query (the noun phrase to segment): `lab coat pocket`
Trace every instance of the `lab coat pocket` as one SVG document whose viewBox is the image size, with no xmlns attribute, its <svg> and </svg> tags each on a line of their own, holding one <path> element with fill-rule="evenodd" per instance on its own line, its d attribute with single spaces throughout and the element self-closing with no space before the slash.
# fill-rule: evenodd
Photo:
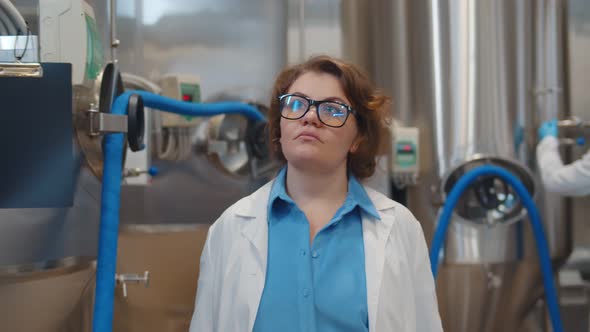
<svg viewBox="0 0 590 332">
<path fill-rule="evenodd" d="M 221 288 L 223 307 L 222 325 L 227 327 L 221 331 L 230 331 L 235 332 L 248 331 L 249 322 L 256 313 L 252 311 L 257 309 L 257 305 L 253 301 L 253 291 L 256 287 L 256 280 L 259 275 L 255 269 L 256 264 L 253 263 L 252 255 L 247 248 L 248 243 L 244 241 L 245 243 L 238 242 L 233 244 L 232 251 L 226 265 L 223 280 L 223 287 Z"/>
<path fill-rule="evenodd" d="M 411 331 L 408 327 L 408 318 L 411 312 L 407 309 L 413 305 L 413 301 L 411 289 L 410 270 L 409 272 L 408 261 L 402 248 L 397 247 L 395 244 L 390 242 L 387 247 L 381 288 L 379 306 L 378 327 L 377 331 Z"/>
</svg>

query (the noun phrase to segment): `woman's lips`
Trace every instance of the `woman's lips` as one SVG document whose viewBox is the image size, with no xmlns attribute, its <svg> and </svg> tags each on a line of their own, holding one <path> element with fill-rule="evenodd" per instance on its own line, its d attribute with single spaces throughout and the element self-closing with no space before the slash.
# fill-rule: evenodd
<svg viewBox="0 0 590 332">
<path fill-rule="evenodd" d="M 322 142 L 321 141 L 318 135 L 315 134 L 310 132 L 305 132 L 305 131 L 301 133 L 295 139 L 300 138 L 308 140 L 316 140 L 320 142 Z"/>
</svg>

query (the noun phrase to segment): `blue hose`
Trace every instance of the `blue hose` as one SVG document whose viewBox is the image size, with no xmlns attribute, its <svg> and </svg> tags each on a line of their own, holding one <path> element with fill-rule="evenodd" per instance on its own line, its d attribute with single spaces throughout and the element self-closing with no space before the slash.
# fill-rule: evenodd
<svg viewBox="0 0 590 332">
<path fill-rule="evenodd" d="M 104 158 L 103 181 L 101 201 L 101 211 L 96 279 L 96 285 L 93 322 L 93 332 L 103 332 L 112 330 L 116 264 L 119 219 L 120 197 L 120 187 L 122 175 L 121 165 L 123 161 L 124 133 L 115 133 L 104 136 Z M 113 107 L 112 114 L 122 115 L 126 113 L 126 107 Z"/>
<path fill-rule="evenodd" d="M 120 200 L 120 187 L 122 176 L 121 170 L 124 142 L 124 134 L 119 133 L 105 135 L 103 181 L 101 201 L 101 211 L 97 265 L 95 299 L 93 321 L 93 332 L 107 332 L 112 331 L 114 300 L 115 279 L 117 256 Z M 221 114 L 240 114 L 255 120 L 264 120 L 264 116 L 253 106 L 237 102 L 229 102 L 210 104 L 199 104 L 183 102 L 154 94 L 141 91 L 128 91 L 117 97 L 113 105 L 111 113 L 117 115 L 126 115 L 130 94 L 140 94 L 146 107 L 184 115 L 195 116 L 209 116 Z"/>
<path fill-rule="evenodd" d="M 144 91 L 134 90 L 129 90 L 116 98 L 128 101 L 130 95 L 136 94 L 141 96 L 145 107 L 156 109 L 187 116 L 210 116 L 222 114 L 241 114 L 248 118 L 261 121 L 265 119 L 264 115 L 255 107 L 246 103 L 236 102 L 202 103 L 191 103 L 177 100 Z M 121 106 L 126 107 L 127 103 Z"/>
<path fill-rule="evenodd" d="M 541 270 L 549 314 L 554 332 L 563 332 L 562 322 L 560 315 L 558 298 L 553 277 L 553 272 L 550 253 L 540 215 L 531 196 L 528 191 L 516 176 L 504 169 L 499 167 L 486 165 L 474 169 L 465 174 L 456 184 L 451 191 L 446 201 L 432 241 L 430 255 L 432 272 L 436 279 L 439 262 L 439 254 L 444 242 L 447 230 L 451 221 L 452 213 L 460 197 L 478 177 L 488 175 L 498 176 L 512 186 L 521 200 L 528 213 L 536 242 L 537 251 L 539 256 Z"/>
</svg>

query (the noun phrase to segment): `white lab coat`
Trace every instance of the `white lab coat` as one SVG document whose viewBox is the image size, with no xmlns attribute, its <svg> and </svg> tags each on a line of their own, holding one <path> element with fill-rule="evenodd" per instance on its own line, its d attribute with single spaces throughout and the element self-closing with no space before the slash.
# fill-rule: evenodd
<svg viewBox="0 0 590 332">
<path fill-rule="evenodd" d="M 365 259 L 369 331 L 374 332 L 435 332 L 442 331 L 435 290 L 425 239 L 420 225 L 408 209 L 375 191 L 365 188 L 381 217 L 379 221 L 364 213 L 362 218 Z M 229 332 L 252 331 L 264 286 L 267 260 L 268 239 L 267 204 L 272 182 L 267 184 L 251 195 L 242 199 L 227 209 L 211 227 L 202 254 L 195 310 L 189 332 Z"/>
<path fill-rule="evenodd" d="M 568 165 L 564 165 L 558 151 L 558 141 L 556 137 L 547 136 L 537 145 L 537 161 L 540 171 L 543 183 L 547 191 L 569 196 L 582 196 L 590 194 L 590 153 L 587 152 L 582 158 Z"/>
</svg>

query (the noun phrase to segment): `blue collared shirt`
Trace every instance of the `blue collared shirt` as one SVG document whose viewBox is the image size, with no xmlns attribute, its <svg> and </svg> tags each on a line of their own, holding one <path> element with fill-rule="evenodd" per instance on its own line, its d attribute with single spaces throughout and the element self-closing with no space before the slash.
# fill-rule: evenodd
<svg viewBox="0 0 590 332">
<path fill-rule="evenodd" d="M 274 183 L 270 194 L 268 206 L 268 258 L 265 285 L 253 329 L 254 332 L 294 332 L 369 331 L 363 234 L 362 230 L 361 211 L 379 219 L 379 214 L 361 184 L 351 175 L 348 182 L 348 193 L 344 203 L 326 226 L 319 231 L 310 246 L 310 230 L 307 218 L 287 194 L 285 184 L 287 167 L 281 170 Z"/>
</svg>

